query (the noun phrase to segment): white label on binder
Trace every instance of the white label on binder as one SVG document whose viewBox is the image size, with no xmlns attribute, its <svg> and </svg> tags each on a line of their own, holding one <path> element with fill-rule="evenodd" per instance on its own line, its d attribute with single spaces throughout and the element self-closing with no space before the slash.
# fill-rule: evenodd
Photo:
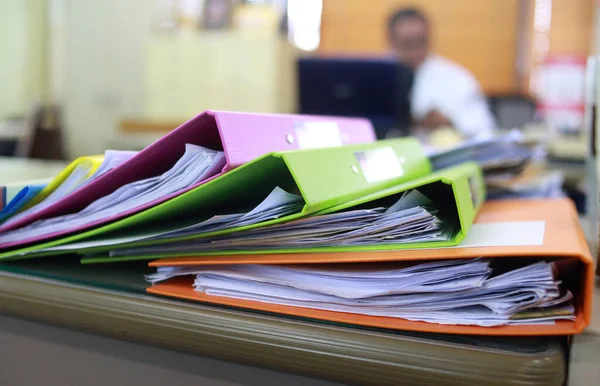
<svg viewBox="0 0 600 386">
<path fill-rule="evenodd" d="M 399 177 L 404 174 L 403 168 L 393 148 L 389 147 L 384 147 L 382 148 L 374 149 L 355 153 L 358 162 L 367 182 L 371 183 Z"/>
<path fill-rule="evenodd" d="M 335 122 L 317 121 L 312 121 L 310 122 L 300 122 L 296 123 L 296 133 L 299 149 L 309 149 L 334 147 L 343 145 L 338 126 Z"/>
<path fill-rule="evenodd" d="M 472 226 L 471 230 L 463 241 L 458 247 L 462 248 L 475 247 L 498 247 L 521 246 L 538 246 L 543 245 L 545 230 L 545 221 L 512 221 L 508 222 L 477 223 Z"/>
</svg>

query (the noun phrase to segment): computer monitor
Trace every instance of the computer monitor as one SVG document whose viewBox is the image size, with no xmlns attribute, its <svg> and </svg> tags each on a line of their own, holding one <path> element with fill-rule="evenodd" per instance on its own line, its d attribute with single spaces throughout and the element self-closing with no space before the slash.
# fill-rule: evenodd
<svg viewBox="0 0 600 386">
<path fill-rule="evenodd" d="M 311 58 L 299 58 L 298 66 L 299 112 L 303 114 L 312 114 L 357 117 L 364 117 L 370 119 L 376 130 L 378 137 L 385 137 L 390 129 L 398 129 L 405 133 L 410 125 L 410 109 L 409 98 L 413 76 L 412 71 L 393 60 L 383 59 L 349 58 Z"/>
</svg>

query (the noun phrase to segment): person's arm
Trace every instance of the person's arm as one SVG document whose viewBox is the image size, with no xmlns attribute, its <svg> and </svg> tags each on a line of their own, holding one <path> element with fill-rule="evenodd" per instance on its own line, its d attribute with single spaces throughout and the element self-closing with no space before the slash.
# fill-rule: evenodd
<svg viewBox="0 0 600 386">
<path fill-rule="evenodd" d="M 426 114 L 424 118 L 415 122 L 417 127 L 421 127 L 425 129 L 435 129 L 441 127 L 445 127 L 452 126 L 452 122 L 450 120 L 437 110 L 431 110 Z"/>
<path fill-rule="evenodd" d="M 460 105 L 455 110 L 450 118 L 455 128 L 465 137 L 470 137 L 486 135 L 490 135 L 494 130 L 496 125 L 495 120 L 483 95 L 478 90 L 470 95 L 464 95 Z"/>
<path fill-rule="evenodd" d="M 447 113 L 448 118 L 456 129 L 465 137 L 471 137 L 491 134 L 495 128 L 496 124 L 485 97 L 476 80 L 470 73 L 457 73 L 455 80 L 455 87 L 453 87 L 453 96 L 454 102 Z"/>
<path fill-rule="evenodd" d="M 465 69 L 441 59 L 433 57 L 427 67 L 419 71 L 413 90 L 412 109 L 415 127 L 419 128 L 419 132 L 428 132 L 437 128 L 452 126 L 464 137 L 471 137 L 479 135 L 492 133 L 495 126 L 495 122 L 484 96 L 475 78 Z"/>
</svg>

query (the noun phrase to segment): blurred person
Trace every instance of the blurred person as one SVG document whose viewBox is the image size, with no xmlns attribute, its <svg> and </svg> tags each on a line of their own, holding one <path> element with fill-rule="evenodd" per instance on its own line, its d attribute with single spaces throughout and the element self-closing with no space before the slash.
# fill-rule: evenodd
<svg viewBox="0 0 600 386">
<path fill-rule="evenodd" d="M 390 16 L 388 26 L 389 39 L 397 55 L 400 62 L 414 70 L 414 78 L 410 101 L 413 124 L 417 135 L 431 135 L 434 129 L 453 127 L 464 137 L 483 137 L 491 134 L 495 126 L 494 119 L 479 85 L 476 79 L 467 69 L 456 63 L 430 52 L 430 23 L 424 13 L 415 8 L 403 8 L 396 11 Z"/>
</svg>

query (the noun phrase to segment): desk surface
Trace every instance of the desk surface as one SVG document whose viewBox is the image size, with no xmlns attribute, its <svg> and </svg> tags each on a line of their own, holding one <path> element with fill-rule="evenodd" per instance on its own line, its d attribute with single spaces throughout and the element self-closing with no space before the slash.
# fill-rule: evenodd
<svg viewBox="0 0 600 386">
<path fill-rule="evenodd" d="M 267 314 L 172 300 L 145 294 L 142 274 L 146 267 L 141 265 L 93 271 L 63 257 L 59 262 L 49 259 L 0 265 L 0 302 L 2 313 L 131 341 L 264 368 L 351 383 L 388 385 L 397 384 L 399 377 L 414 383 L 443 372 L 445 379 L 464 384 L 463 380 L 468 379 L 468 384 L 491 384 L 492 374 L 502 373 L 516 384 L 522 381 L 540 376 L 553 379 L 554 375 L 547 374 L 549 367 L 532 354 L 552 352 L 561 339 L 477 337 L 442 335 L 418 334 L 355 328 L 350 326 L 282 317 Z M 555 366 L 552 371 L 561 372 L 561 366 Z M 106 283 L 106 275 L 110 275 L 110 282 Z M 478 367 L 476 356 L 483 365 Z"/>
<path fill-rule="evenodd" d="M 32 261 L 0 268 L 0 310 L 13 315 L 146 344 L 270 368 L 277 371 L 295 372 L 317 377 L 328 377 L 343 381 L 370 383 L 375 377 L 383 382 L 397 379 L 407 371 L 397 361 L 403 354 L 403 346 L 417 338 L 374 331 L 368 331 L 328 324 L 315 324 L 295 319 L 286 319 L 283 323 L 273 316 L 179 302 L 145 295 L 142 274 L 147 267 L 143 265 L 133 265 L 120 271 L 106 272 L 107 265 L 83 272 L 79 264 L 65 264 L 60 261 Z M 590 379 L 600 379 L 600 290 L 596 289 L 594 320 L 585 334 L 575 337 L 571 355 L 570 385 L 588 385 Z M 0 183 L 47 177 L 57 174 L 66 163 L 0 158 Z M 490 340 L 491 345 L 510 344 L 509 340 Z M 265 335 L 259 342 L 256 337 L 257 330 Z"/>
</svg>

